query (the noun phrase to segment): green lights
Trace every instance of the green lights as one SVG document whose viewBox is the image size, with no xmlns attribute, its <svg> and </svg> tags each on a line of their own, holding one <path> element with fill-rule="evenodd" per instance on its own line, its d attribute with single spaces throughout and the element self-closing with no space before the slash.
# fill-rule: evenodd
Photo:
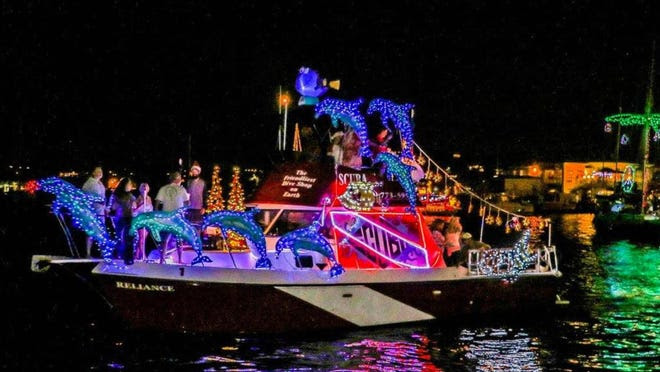
<svg viewBox="0 0 660 372">
<path fill-rule="evenodd" d="M 595 315 L 602 325 L 596 345 L 601 346 L 597 364 L 608 370 L 637 371 L 657 368 L 656 358 L 660 343 L 660 312 L 658 306 L 660 302 L 660 278 L 659 274 L 660 252 L 653 246 L 642 247 L 623 241 L 602 248 L 600 252 L 604 273 L 594 281 L 594 291 L 602 294 L 603 301 L 597 304 L 594 309 Z"/>
<path fill-rule="evenodd" d="M 625 113 L 623 114 L 618 114 L 606 117 L 605 121 L 609 123 L 618 123 L 623 126 L 644 126 L 649 125 L 656 132 L 660 130 L 660 114 L 655 113 L 641 114 L 637 114 Z"/>
</svg>

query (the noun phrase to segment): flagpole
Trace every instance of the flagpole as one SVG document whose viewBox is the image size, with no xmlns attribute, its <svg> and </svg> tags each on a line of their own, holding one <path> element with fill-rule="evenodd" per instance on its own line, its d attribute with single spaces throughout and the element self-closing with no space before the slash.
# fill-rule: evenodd
<svg viewBox="0 0 660 372">
<path fill-rule="evenodd" d="M 288 100 L 289 99 L 285 100 L 284 118 L 283 137 L 283 143 L 282 150 L 285 150 L 286 148 L 287 136 L 287 126 L 288 106 Z"/>
</svg>

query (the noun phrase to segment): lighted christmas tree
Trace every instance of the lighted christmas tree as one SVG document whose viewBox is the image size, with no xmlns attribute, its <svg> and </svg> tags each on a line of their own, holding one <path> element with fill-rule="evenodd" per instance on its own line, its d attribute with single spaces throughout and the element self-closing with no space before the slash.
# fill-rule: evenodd
<svg viewBox="0 0 660 372">
<path fill-rule="evenodd" d="M 227 210 L 240 211 L 245 211 L 244 199 L 245 199 L 242 185 L 240 181 L 240 168 L 236 166 L 233 169 L 233 173 L 227 205 Z"/>
<path fill-rule="evenodd" d="M 233 174 L 227 204 L 227 209 L 235 211 L 245 211 L 244 198 L 244 191 L 240 179 L 240 168 L 236 166 L 232 168 Z M 227 244 L 232 251 L 243 251 L 248 249 L 247 243 L 244 238 L 232 231 L 227 233 Z"/>
<path fill-rule="evenodd" d="M 216 164 L 213 168 L 211 183 L 211 189 L 209 192 L 207 199 L 207 206 L 206 213 L 209 213 L 222 210 L 224 209 L 224 200 L 222 194 L 222 189 L 220 173 L 220 166 Z"/>
</svg>

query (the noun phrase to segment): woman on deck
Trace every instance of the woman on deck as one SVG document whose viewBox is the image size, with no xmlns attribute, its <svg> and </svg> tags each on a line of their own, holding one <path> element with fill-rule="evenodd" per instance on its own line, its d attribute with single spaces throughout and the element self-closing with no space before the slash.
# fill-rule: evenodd
<svg viewBox="0 0 660 372">
<path fill-rule="evenodd" d="M 111 196 L 109 201 L 110 211 L 115 228 L 116 235 L 118 240 L 117 253 L 128 264 L 133 263 L 133 250 L 126 247 L 126 241 L 128 238 L 128 232 L 131 222 L 133 213 L 133 209 L 136 198 L 131 192 L 134 188 L 134 183 L 130 178 L 126 177 L 121 179 Z"/>
<path fill-rule="evenodd" d="M 140 183 L 139 190 L 140 194 L 136 200 L 133 210 L 133 218 L 142 213 L 149 212 L 153 211 L 153 206 L 151 197 L 148 195 L 150 188 L 148 183 Z M 135 259 L 140 260 L 146 259 L 146 255 L 145 248 L 146 244 L 147 230 L 143 228 L 138 230 L 138 241 L 135 253 Z"/>
</svg>

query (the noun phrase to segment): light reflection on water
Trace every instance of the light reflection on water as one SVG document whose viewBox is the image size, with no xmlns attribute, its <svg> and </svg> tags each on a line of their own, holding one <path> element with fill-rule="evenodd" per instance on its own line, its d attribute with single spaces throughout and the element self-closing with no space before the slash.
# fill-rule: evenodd
<svg viewBox="0 0 660 372">
<path fill-rule="evenodd" d="M 593 239 L 596 233 L 593 223 L 594 214 L 590 213 L 585 213 L 581 214 L 564 214 L 560 216 L 557 227 L 564 236 L 571 239 L 577 244 L 590 247 L 593 243 Z"/>
<path fill-rule="evenodd" d="M 603 337 L 595 343 L 600 348 L 599 361 L 606 368 L 626 370 L 649 370 L 660 366 L 660 249 L 651 246 L 639 247 L 624 241 L 611 244 L 599 248 L 599 253 L 606 275 L 598 278 L 592 291 L 604 294 L 601 301 L 594 304 L 593 315 L 600 323 L 599 330 Z"/>
<path fill-rule="evenodd" d="M 617 241 L 591 244 L 596 231 L 586 221 L 592 215 L 565 215 L 560 218 L 559 224 L 565 237 L 577 243 L 574 254 L 563 268 L 581 295 L 579 301 L 589 314 L 587 321 L 564 320 L 560 322 L 562 338 L 567 345 L 575 346 L 575 354 L 566 358 L 567 363 L 584 368 L 632 371 L 659 370 L 660 364 L 660 247 L 657 243 L 634 244 L 627 241 Z"/>
<path fill-rule="evenodd" d="M 313 340 L 271 339 L 269 343 L 261 339 L 237 339 L 234 347 L 221 355 L 210 355 L 202 357 L 197 363 L 204 365 L 204 370 L 230 369 L 235 370 L 307 370 L 364 371 L 368 370 L 387 371 L 438 371 L 442 370 L 433 363 L 430 346 L 431 342 L 427 336 L 420 334 L 413 329 L 408 328 L 404 330 L 400 329 L 378 330 L 373 339 L 363 332 L 355 332 L 344 338 L 328 340 Z M 246 356 L 252 361 L 246 361 Z"/>
<path fill-rule="evenodd" d="M 287 343 L 284 339 L 276 341 L 281 346 L 269 351 L 269 345 L 260 345 L 262 340 L 241 339 L 233 350 L 240 354 L 240 350 L 249 350 L 256 354 L 252 356 L 254 363 L 249 363 L 230 353 L 222 356 L 212 355 L 202 357 L 197 363 L 204 364 L 204 370 L 218 370 L 222 369 L 243 370 L 266 369 L 356 371 L 433 371 L 454 370 L 505 371 L 533 371 L 542 370 L 538 360 L 541 344 L 540 340 L 519 329 L 481 328 L 454 330 L 450 333 L 421 328 L 395 328 L 387 330 L 379 330 L 368 332 L 356 332 L 332 341 L 296 342 Z M 369 333 L 373 337 L 365 337 Z"/>
<path fill-rule="evenodd" d="M 532 339 L 524 330 L 518 330 L 490 328 L 479 330 L 464 329 L 461 333 L 461 341 L 466 342 L 466 358 L 474 362 L 474 369 L 482 371 L 509 371 L 513 370 L 518 371 L 524 370 L 531 371 L 541 370 L 537 356 L 540 343 L 538 339 Z"/>
</svg>

